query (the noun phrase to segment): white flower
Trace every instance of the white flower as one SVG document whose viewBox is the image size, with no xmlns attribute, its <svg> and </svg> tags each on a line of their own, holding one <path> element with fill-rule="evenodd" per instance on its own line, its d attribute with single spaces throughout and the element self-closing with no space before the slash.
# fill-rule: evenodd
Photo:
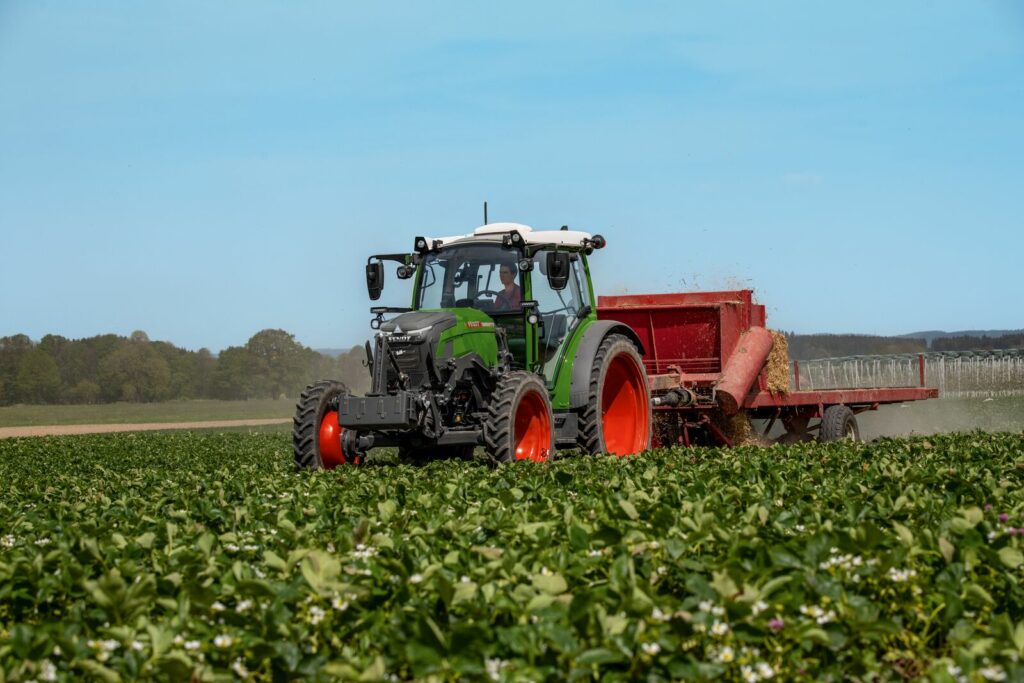
<svg viewBox="0 0 1024 683">
<path fill-rule="evenodd" d="M 418 583 L 423 580 L 423 574 L 413 574 L 413 575 L 409 577 L 409 583 Z"/>
<path fill-rule="evenodd" d="M 652 610 L 651 616 L 655 621 L 664 622 L 671 620 L 671 615 L 666 614 L 656 606 Z"/>
<path fill-rule="evenodd" d="M 499 680 L 500 676 L 500 670 L 506 665 L 502 660 L 494 658 L 488 658 L 485 663 L 487 674 L 493 680 Z"/>
<path fill-rule="evenodd" d="M 184 648 L 188 651 L 194 651 L 199 649 L 201 644 L 198 640 L 189 640 L 184 642 Z"/>
<path fill-rule="evenodd" d="M 309 620 L 311 624 L 315 625 L 320 623 L 323 619 L 326 613 L 323 609 L 317 606 L 312 606 L 309 611 Z"/>
<path fill-rule="evenodd" d="M 655 540 L 650 543 L 649 546 L 652 549 L 658 549 L 660 546 L 659 542 Z"/>
<path fill-rule="evenodd" d="M 657 575 L 661 576 L 665 576 L 668 572 L 668 568 L 667 567 L 662 565 L 658 567 L 656 571 Z"/>
<path fill-rule="evenodd" d="M 602 550 L 598 549 L 593 549 L 589 551 L 588 552 L 588 557 L 594 558 L 595 557 L 600 557 L 602 554 Z"/>
<path fill-rule="evenodd" d="M 341 597 L 335 595 L 332 600 L 332 606 L 335 610 L 342 611 L 346 611 L 349 606 L 349 601 L 343 601 Z"/>
<path fill-rule="evenodd" d="M 762 600 L 758 600 L 752 607 L 752 614 L 755 616 L 768 609 L 768 604 Z"/>
<path fill-rule="evenodd" d="M 713 604 L 711 601 L 701 601 L 698 606 L 700 611 L 706 612 L 710 612 L 712 610 Z"/>
<path fill-rule="evenodd" d="M 247 544 L 243 546 L 244 551 L 254 552 L 259 550 L 261 548 L 257 545 L 253 544 Z"/>
<path fill-rule="evenodd" d="M 989 542 L 994 541 L 997 536 L 996 532 L 994 531 L 989 531 L 987 535 L 987 539 Z"/>
<path fill-rule="evenodd" d="M 727 663 L 732 662 L 735 658 L 735 654 L 734 649 L 728 646 L 724 646 L 718 653 L 716 658 L 718 662 L 723 663 Z"/>
<path fill-rule="evenodd" d="M 40 673 L 39 678 L 43 681 L 51 682 L 57 680 L 57 667 L 49 660 L 43 660 L 40 665 Z"/>
<path fill-rule="evenodd" d="M 727 634 L 730 630 L 728 624 L 716 620 L 713 624 L 711 628 L 711 632 L 713 636 L 721 637 Z"/>
<path fill-rule="evenodd" d="M 51 543 L 51 540 L 47 537 L 43 537 L 35 540 L 35 545 L 40 546 L 45 546 Z"/>
<path fill-rule="evenodd" d="M 238 551 L 239 550 L 239 546 L 234 543 L 228 543 L 223 547 L 229 552 L 233 553 Z"/>
<path fill-rule="evenodd" d="M 52 651 L 53 656 L 58 657 L 62 656 L 62 650 L 59 645 L 55 645 Z"/>
<path fill-rule="evenodd" d="M 979 670 L 979 672 L 984 679 L 991 681 L 1002 681 L 1006 680 L 1006 674 L 1000 666 L 990 666 Z"/>
<path fill-rule="evenodd" d="M 763 679 L 770 679 L 774 677 L 775 673 L 774 669 L 768 664 L 764 662 L 758 662 L 756 665 L 756 669 L 759 676 Z"/>
<path fill-rule="evenodd" d="M 759 675 L 755 672 L 753 668 L 748 665 L 742 665 L 741 668 L 741 676 L 743 680 L 747 683 L 757 683 L 760 679 Z"/>
<path fill-rule="evenodd" d="M 714 616 L 720 616 L 724 615 L 725 611 L 723 607 L 716 605 L 712 607 L 711 612 Z"/>
<path fill-rule="evenodd" d="M 775 499 L 774 503 L 776 507 L 783 507 L 784 503 L 782 499 Z"/>
<path fill-rule="evenodd" d="M 211 606 L 211 610 L 218 612 L 224 611 L 226 608 L 223 603 L 219 601 L 215 601 Z"/>
<path fill-rule="evenodd" d="M 232 664 L 232 669 L 235 673 L 235 674 L 241 678 L 244 678 L 248 676 L 249 672 L 241 658 L 236 658 Z"/>
<path fill-rule="evenodd" d="M 253 567 L 253 572 L 256 577 L 260 579 L 264 579 L 267 575 L 258 567 Z"/>
<path fill-rule="evenodd" d="M 242 599 L 236 606 L 236 613 L 240 614 L 245 612 L 252 608 L 253 604 L 251 600 L 247 599 Z"/>
<path fill-rule="evenodd" d="M 131 644 L 131 649 L 135 651 L 139 652 L 143 651 L 145 646 L 142 642 L 138 640 L 134 640 Z"/>
<path fill-rule="evenodd" d="M 470 581 L 470 577 L 468 576 L 465 575 L 461 576 L 460 581 L 462 583 L 469 583 Z"/>
<path fill-rule="evenodd" d="M 553 572 L 545 566 L 542 566 L 541 570 L 541 574 L 545 576 L 549 576 L 553 574 Z"/>
<path fill-rule="evenodd" d="M 648 643 L 643 643 L 641 647 L 645 653 L 651 656 L 654 656 L 660 653 L 661 647 L 659 643 L 655 642 Z"/>
<path fill-rule="evenodd" d="M 817 617 L 816 621 L 819 625 L 823 625 L 829 623 L 835 619 L 836 615 L 833 610 L 829 610 L 828 612 Z"/>
<path fill-rule="evenodd" d="M 805 526 L 802 524 L 798 524 L 794 527 L 797 532 L 801 532 L 801 533 L 805 531 Z"/>
<path fill-rule="evenodd" d="M 888 574 L 889 579 L 894 582 L 905 582 L 911 578 L 916 577 L 917 573 L 915 569 L 904 569 L 890 568 Z"/>
<path fill-rule="evenodd" d="M 231 646 L 233 639 L 229 635 L 225 634 L 221 634 L 214 637 L 213 643 L 216 647 L 221 648 L 227 648 Z"/>
<path fill-rule="evenodd" d="M 173 642 L 176 646 L 182 646 L 185 642 L 184 637 L 179 634 L 174 637 Z"/>
<path fill-rule="evenodd" d="M 9 548 L 14 546 L 16 541 L 15 537 L 9 533 L 8 535 L 4 536 L 0 543 L 5 547 Z"/>
</svg>

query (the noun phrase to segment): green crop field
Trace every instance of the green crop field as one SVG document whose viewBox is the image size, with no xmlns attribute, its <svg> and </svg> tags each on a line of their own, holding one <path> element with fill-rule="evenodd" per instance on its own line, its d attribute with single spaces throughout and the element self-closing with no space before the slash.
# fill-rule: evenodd
<svg viewBox="0 0 1024 683">
<path fill-rule="evenodd" d="M 570 458 L 547 465 L 524 463 L 496 468 L 457 462 L 295 473 L 285 434 L 147 434 L 5 440 L 0 448 L 0 681 L 102 680 L 337 679 L 661 680 L 687 678 L 727 680 L 1021 680 L 1024 676 L 1024 566 L 1024 436 L 976 433 L 905 440 L 733 450 L 662 450 L 631 458 Z"/>
<path fill-rule="evenodd" d="M 253 399 L 232 401 L 224 400 L 189 400 L 148 403 L 123 403 L 84 405 L 17 405 L 0 407 L 0 427 L 77 424 L 104 424 L 201 421 L 212 420 L 290 418 L 295 410 L 295 399 Z"/>
</svg>

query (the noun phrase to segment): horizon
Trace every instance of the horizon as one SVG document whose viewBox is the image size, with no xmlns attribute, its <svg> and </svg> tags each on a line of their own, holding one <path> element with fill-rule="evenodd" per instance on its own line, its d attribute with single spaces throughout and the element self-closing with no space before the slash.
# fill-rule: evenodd
<svg viewBox="0 0 1024 683">
<path fill-rule="evenodd" d="M 539 3 L 507 8 L 404 4 L 400 9 L 329 4 L 90 3 L 87 7 L 36 2 L 0 5 L 0 227 L 6 259 L 0 277 L 0 334 L 78 338 L 137 330 L 186 348 L 225 349 L 268 327 L 285 329 L 310 348 L 355 347 L 371 333 L 362 267 L 369 254 L 408 250 L 416 234 L 464 234 L 480 224 L 485 199 L 493 221 L 516 220 L 538 228 L 568 226 L 606 236 L 609 247 L 591 258 L 596 293 L 754 288 L 772 326 L 805 334 L 901 335 L 907 330 L 1020 329 L 1024 323 L 1001 294 L 1018 290 L 1024 197 L 1024 9 L 1018 3 L 918 2 L 838 8 L 791 1 L 764 7 L 715 3 L 634 7 L 577 2 L 552 9 Z M 391 272 L 380 304 L 396 305 L 408 299 Z"/>
</svg>

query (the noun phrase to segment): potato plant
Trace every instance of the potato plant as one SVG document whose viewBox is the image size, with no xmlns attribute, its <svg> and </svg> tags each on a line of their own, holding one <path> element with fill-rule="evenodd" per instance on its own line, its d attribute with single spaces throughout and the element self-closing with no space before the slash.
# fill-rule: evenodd
<svg viewBox="0 0 1024 683">
<path fill-rule="evenodd" d="M 1024 560 L 1024 435 L 974 433 L 921 439 L 767 448 L 659 450 L 635 458 L 575 457 L 544 465 L 521 463 L 496 468 L 450 461 L 423 467 L 377 466 L 295 473 L 286 435 L 176 433 L 5 440 L 0 448 L 0 681 L 118 680 L 593 680 L 890 680 L 930 678 L 939 682 L 1024 679 L 1024 593 L 1020 585 Z"/>
</svg>

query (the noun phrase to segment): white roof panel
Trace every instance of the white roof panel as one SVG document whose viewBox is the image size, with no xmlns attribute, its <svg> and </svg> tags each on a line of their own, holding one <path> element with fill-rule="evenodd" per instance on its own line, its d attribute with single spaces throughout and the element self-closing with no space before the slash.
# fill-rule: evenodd
<svg viewBox="0 0 1024 683">
<path fill-rule="evenodd" d="M 552 244 L 562 246 L 583 246 L 583 241 L 592 237 L 590 233 L 572 230 L 552 230 L 538 231 L 529 226 L 522 224 L 505 222 L 507 223 L 492 223 L 478 227 L 471 233 L 467 235 L 436 238 L 428 238 L 428 242 L 440 241 L 444 247 L 458 242 L 482 241 L 500 241 L 502 236 L 513 230 L 518 231 L 528 244 Z"/>
</svg>

